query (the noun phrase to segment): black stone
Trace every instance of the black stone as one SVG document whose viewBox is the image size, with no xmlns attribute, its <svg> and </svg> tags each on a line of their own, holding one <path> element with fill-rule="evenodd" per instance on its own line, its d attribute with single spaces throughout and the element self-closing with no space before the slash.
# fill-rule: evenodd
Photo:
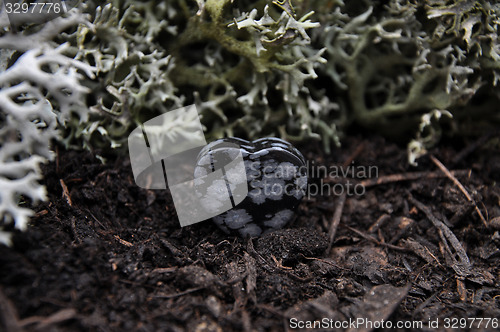
<svg viewBox="0 0 500 332">
<path fill-rule="evenodd" d="M 245 236 L 259 236 L 265 232 L 284 227 L 294 216 L 295 211 L 305 193 L 307 185 L 307 170 L 305 166 L 305 160 L 301 153 L 289 143 L 279 138 L 263 138 L 251 142 L 237 138 L 223 138 L 209 144 L 200 151 L 195 171 L 195 178 L 208 174 L 231 162 L 240 150 L 244 161 L 248 192 L 246 198 L 233 196 L 233 201 L 242 201 L 230 210 L 213 218 L 214 222 L 225 232 Z M 228 178 L 225 180 L 233 187 L 245 179 Z M 204 200 L 207 205 L 219 203 L 213 199 Z M 205 190 L 199 193 L 200 197 L 211 195 Z"/>
</svg>

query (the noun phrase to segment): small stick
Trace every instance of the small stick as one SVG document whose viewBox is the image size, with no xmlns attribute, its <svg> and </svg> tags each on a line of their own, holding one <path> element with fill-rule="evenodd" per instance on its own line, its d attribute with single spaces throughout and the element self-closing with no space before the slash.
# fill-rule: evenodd
<svg viewBox="0 0 500 332">
<path fill-rule="evenodd" d="M 436 158 L 432 155 L 430 155 L 431 160 L 444 172 L 449 179 L 453 181 L 455 185 L 459 188 L 468 200 L 470 202 L 474 204 L 475 208 L 485 227 L 488 228 L 488 224 L 486 220 L 479 209 L 477 205 L 465 188 L 453 174 Z"/>
<path fill-rule="evenodd" d="M 464 302 L 467 300 L 467 290 L 465 285 L 463 281 L 459 279 L 456 279 L 457 289 L 461 301 Z"/>
<path fill-rule="evenodd" d="M 439 178 L 447 176 L 441 172 L 411 172 L 407 173 L 402 173 L 394 174 L 383 176 L 376 178 L 367 179 L 358 183 L 365 187 L 369 187 L 388 183 L 404 181 L 419 180 L 425 178 L 429 179 L 432 178 Z M 467 170 L 457 170 L 455 171 L 451 171 L 450 173 L 455 176 L 467 176 L 470 172 Z"/>
<path fill-rule="evenodd" d="M 71 197 L 69 193 L 68 189 L 63 179 L 60 179 L 60 184 L 63 190 L 63 196 L 66 200 L 68 204 L 72 207 L 72 202 Z"/>
<path fill-rule="evenodd" d="M 191 288 L 181 292 L 169 294 L 161 295 L 154 295 L 154 298 L 158 298 L 169 299 L 174 298 L 192 293 L 200 290 L 204 288 L 205 287 L 198 287 L 194 288 Z"/>
<path fill-rule="evenodd" d="M 123 245 L 127 246 L 128 247 L 133 247 L 133 244 L 125 240 L 121 239 L 118 235 L 114 235 L 114 237 L 117 241 Z"/>
<path fill-rule="evenodd" d="M 373 233 L 377 231 L 383 224 L 390 219 L 390 215 L 386 214 L 384 214 L 378 218 L 376 222 L 369 227 L 368 232 L 369 233 Z"/>
<path fill-rule="evenodd" d="M 300 254 L 304 259 L 313 260 L 319 261 L 324 263 L 335 267 L 341 269 L 345 269 L 331 262 L 327 261 L 326 260 L 314 257 L 308 257 L 304 255 L 302 253 Z"/>
<path fill-rule="evenodd" d="M 158 268 L 153 269 L 151 272 L 154 273 L 167 273 L 174 272 L 179 268 L 174 266 L 175 267 Z"/>
<path fill-rule="evenodd" d="M 292 270 L 292 268 L 291 267 L 283 266 L 281 261 L 278 261 L 275 256 L 271 254 L 271 257 L 275 263 L 277 267 L 283 269 L 288 270 Z"/>
<path fill-rule="evenodd" d="M 452 160 L 452 165 L 455 165 L 470 154 L 474 152 L 476 149 L 485 144 L 488 140 L 496 135 L 500 135 L 500 132 L 489 132 L 481 137 L 473 143 L 469 145 L 457 154 Z"/>
<path fill-rule="evenodd" d="M 327 255 L 330 253 L 333 243 L 334 238 L 342 215 L 343 209 L 346 199 L 346 193 L 344 192 L 339 198 L 333 217 L 333 219 L 330 226 L 329 233 L 329 244 L 325 253 Z"/>
<path fill-rule="evenodd" d="M 2 326 L 6 328 L 7 331 L 20 332 L 24 331 L 20 325 L 18 314 L 16 309 L 14 305 L 6 295 L 5 296 L 3 290 L 0 286 L 0 318 L 2 322 Z"/>
<path fill-rule="evenodd" d="M 343 168 L 347 168 L 356 157 L 364 150 L 365 146 L 365 142 L 362 142 L 356 149 L 346 160 L 343 164 L 342 166 Z"/>
<path fill-rule="evenodd" d="M 32 324 L 36 324 L 36 327 L 33 328 L 33 330 L 53 330 L 47 328 L 51 325 L 54 325 L 67 320 L 73 319 L 77 314 L 75 309 L 71 308 L 65 308 L 67 309 L 62 309 L 51 315 L 47 317 L 39 316 L 32 316 L 24 319 L 19 322 L 23 328 L 28 326 Z"/>
<path fill-rule="evenodd" d="M 364 238 L 378 245 L 386 247 L 390 249 L 392 249 L 402 251 L 408 251 L 408 249 L 404 247 L 402 247 L 388 243 L 381 242 L 372 236 L 365 233 L 349 226 L 345 225 L 344 227 L 350 230 Z"/>
</svg>

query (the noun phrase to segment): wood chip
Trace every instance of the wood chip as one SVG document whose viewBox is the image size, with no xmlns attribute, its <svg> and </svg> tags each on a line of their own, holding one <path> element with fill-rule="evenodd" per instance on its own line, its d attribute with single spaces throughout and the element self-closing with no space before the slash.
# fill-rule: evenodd
<svg viewBox="0 0 500 332">
<path fill-rule="evenodd" d="M 331 250 L 337 229 L 341 219 L 343 209 L 345 204 L 346 198 L 346 193 L 344 192 L 339 198 L 337 204 L 330 227 L 328 235 L 329 239 L 329 243 L 325 253 L 325 256 L 329 254 Z"/>
<path fill-rule="evenodd" d="M 401 302 L 407 295 L 411 285 L 398 288 L 388 284 L 380 285 L 374 287 L 365 294 L 362 302 L 354 304 L 350 309 L 350 311 L 355 313 L 356 318 L 354 320 L 359 321 L 362 319 L 367 322 L 379 322 L 383 320 L 387 320 L 396 309 Z M 357 326 L 357 330 L 351 328 L 346 331 L 351 331 L 366 332 L 374 330 L 373 325 L 370 329 L 370 324 Z"/>
<path fill-rule="evenodd" d="M 452 262 L 451 266 L 458 276 L 465 277 L 470 273 L 471 265 L 465 250 L 454 234 L 444 223 L 434 216 L 430 209 L 410 195 L 409 198 L 410 202 L 416 206 L 421 211 L 422 211 L 438 230 L 443 243 L 448 253 L 448 257 Z M 448 244 L 448 241 L 454 250 L 454 252 L 452 252 Z"/>
<path fill-rule="evenodd" d="M 433 254 L 429 248 L 422 244 L 412 238 L 407 238 L 409 239 L 403 239 L 401 242 L 403 246 L 407 248 L 418 256 L 425 260 L 428 263 L 434 265 L 438 264 L 437 265 L 441 266 L 441 264 L 435 254 Z"/>
</svg>

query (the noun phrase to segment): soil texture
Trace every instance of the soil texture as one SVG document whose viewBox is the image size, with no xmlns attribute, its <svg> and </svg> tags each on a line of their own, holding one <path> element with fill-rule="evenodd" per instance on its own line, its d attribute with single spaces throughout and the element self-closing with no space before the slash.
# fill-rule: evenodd
<svg viewBox="0 0 500 332">
<path fill-rule="evenodd" d="M 128 157 L 108 158 L 106 165 L 88 152 L 59 151 L 56 161 L 46 165 L 44 171 L 49 200 L 36 207 L 36 213 L 27 232 L 15 234 L 13 247 L 0 246 L 0 331 L 283 331 L 316 323 L 317 331 L 380 330 L 395 331 L 398 323 L 415 324 L 413 330 L 451 330 L 453 323 L 462 330 L 496 330 L 492 320 L 487 327 L 485 318 L 500 319 L 500 135 L 494 134 L 482 138 L 446 141 L 419 160 L 417 168 L 408 164 L 406 148 L 377 137 L 348 137 L 342 146 L 326 156 L 318 144 L 298 146 L 310 163 L 310 184 L 324 193 L 312 194 L 301 202 L 295 218 L 286 228 L 256 238 L 246 239 L 226 235 L 210 221 L 180 228 L 169 190 L 147 191 L 135 185 Z M 359 318 L 371 323 L 389 322 L 394 327 L 347 324 Z M 440 328 L 429 325 L 437 320 Z"/>
</svg>

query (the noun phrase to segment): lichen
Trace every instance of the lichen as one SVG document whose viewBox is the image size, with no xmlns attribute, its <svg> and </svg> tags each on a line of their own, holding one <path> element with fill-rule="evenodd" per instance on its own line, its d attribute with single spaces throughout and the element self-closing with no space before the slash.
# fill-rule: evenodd
<svg viewBox="0 0 500 332">
<path fill-rule="evenodd" d="M 335 125 L 319 121 L 320 114 L 326 116 L 336 106 L 323 97 L 322 92 L 311 93 L 304 83 L 317 77 L 315 68 L 326 61 L 321 56 L 324 51 L 312 48 L 307 31 L 320 25 L 308 19 L 311 13 L 297 18 L 288 5 L 265 6 L 259 10 L 251 3 L 241 2 L 237 5 L 229 1 L 201 0 L 196 2 L 182 1 L 163 2 L 159 1 L 113 1 L 103 7 L 88 7 L 88 12 L 95 12 L 93 24 L 95 33 L 88 28 L 81 28 L 72 38 L 78 42 L 79 57 L 84 61 L 90 59 L 98 69 L 98 81 L 89 83 L 97 95 L 93 109 L 101 113 L 98 123 L 89 122 L 84 132 L 87 138 L 92 137 L 92 145 L 109 141 L 116 147 L 122 144 L 131 128 L 151 117 L 194 102 L 202 114 L 209 138 L 238 135 L 252 139 L 267 135 L 281 135 L 293 140 L 311 137 L 318 139 L 324 134 L 336 142 Z M 68 146 L 73 138 L 80 138 L 81 126 L 77 125 L 67 136 Z"/>
<path fill-rule="evenodd" d="M 332 9 L 321 16 L 322 29 L 315 30 L 313 35 L 314 43 L 327 47 L 328 64 L 320 71 L 334 83 L 333 90 L 337 95 L 341 113 L 347 113 L 350 120 L 370 129 L 397 137 L 409 131 L 417 132 L 421 116 L 434 110 L 457 112 L 476 94 L 481 87 L 496 86 L 498 80 L 499 56 L 499 23 L 500 5 L 486 1 L 444 1 L 439 0 L 420 2 L 401 0 L 392 0 L 384 4 L 378 1 L 351 1 L 348 5 L 341 2 L 328 1 L 326 6 Z M 310 5 L 315 7 L 320 4 L 317 0 Z"/>
<path fill-rule="evenodd" d="M 92 67 L 67 55 L 69 47 L 68 43 L 59 45 L 50 43 L 52 38 L 68 27 L 85 22 L 84 17 L 75 11 L 66 17 L 53 20 L 37 31 L 27 31 L 23 34 L 18 34 L 11 30 L 7 20 L 1 19 L 0 47 L 3 55 L 8 54 L 12 64 L 4 66 L 0 74 L 0 243 L 9 243 L 11 233 L 5 230 L 14 227 L 21 230 L 26 229 L 29 217 L 33 214 L 29 204 L 45 199 L 45 189 L 38 181 L 41 177 L 40 164 L 54 157 L 50 148 L 52 140 L 58 137 L 58 124 L 64 126 L 71 118 L 76 118 L 83 122 L 87 121 L 88 115 L 83 98 L 88 89 L 80 84 L 82 72 L 92 78 L 93 74 Z"/>
</svg>

